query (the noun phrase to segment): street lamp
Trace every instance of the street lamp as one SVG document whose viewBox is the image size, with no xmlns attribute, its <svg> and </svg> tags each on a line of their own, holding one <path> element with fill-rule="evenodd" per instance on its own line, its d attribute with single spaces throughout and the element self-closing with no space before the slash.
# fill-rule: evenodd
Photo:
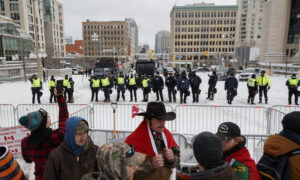
<svg viewBox="0 0 300 180">
<path fill-rule="evenodd" d="M 91 35 L 91 39 L 94 43 L 93 48 L 94 46 L 94 55 L 95 59 L 94 64 L 96 61 L 97 56 L 96 53 L 96 47 L 98 47 L 99 37 L 96 33 L 93 33 L 92 37 Z"/>
</svg>

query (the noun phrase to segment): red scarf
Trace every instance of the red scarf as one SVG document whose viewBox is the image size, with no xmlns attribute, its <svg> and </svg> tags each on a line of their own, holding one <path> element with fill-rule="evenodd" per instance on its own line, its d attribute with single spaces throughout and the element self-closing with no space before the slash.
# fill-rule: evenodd
<svg viewBox="0 0 300 180">
<path fill-rule="evenodd" d="M 143 121 L 134 132 L 129 135 L 125 141 L 128 144 L 132 144 L 137 152 L 145 154 L 148 156 L 156 156 L 153 149 L 148 131 L 148 127 L 146 121 Z M 163 131 L 166 137 L 167 145 L 166 145 L 170 150 L 172 147 L 176 147 L 178 146 L 173 137 L 171 133 L 165 127 Z"/>
</svg>

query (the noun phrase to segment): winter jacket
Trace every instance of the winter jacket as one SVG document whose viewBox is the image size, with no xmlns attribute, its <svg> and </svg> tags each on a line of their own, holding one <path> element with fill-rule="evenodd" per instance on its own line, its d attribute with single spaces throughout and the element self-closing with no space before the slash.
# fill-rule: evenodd
<svg viewBox="0 0 300 180">
<path fill-rule="evenodd" d="M 225 86 L 225 90 L 230 89 L 237 89 L 238 86 L 238 82 L 236 78 L 234 77 L 230 77 L 226 79 Z"/>
<path fill-rule="evenodd" d="M 83 175 L 89 173 L 93 172 L 98 171 L 98 169 L 96 157 L 96 153 L 98 149 L 98 146 L 94 144 L 90 137 L 88 136 L 85 146 L 78 147 L 75 142 L 75 135 L 76 127 L 80 121 L 84 120 L 79 117 L 71 118 L 73 119 L 69 119 L 66 125 L 66 133 L 65 138 L 62 144 L 52 152 L 50 154 L 46 166 L 44 175 L 43 180 L 64 180 L 68 179 L 75 180 L 80 180 Z"/>
<path fill-rule="evenodd" d="M 160 76 L 154 76 L 152 80 L 152 85 L 153 91 L 156 91 L 160 89 L 163 89 L 164 85 L 164 82 L 162 77 Z"/>
<path fill-rule="evenodd" d="M 40 87 L 32 87 L 32 89 L 38 89 L 39 90 L 43 88 L 43 86 L 42 81 L 38 78 L 36 79 L 40 81 Z M 32 77 L 28 80 L 31 82 L 32 85 L 34 81 L 33 82 L 33 77 Z"/>
<path fill-rule="evenodd" d="M 297 143 L 285 137 L 278 135 L 270 135 L 266 141 L 264 145 L 264 153 L 265 153 L 274 157 L 276 157 L 287 153 L 298 148 L 300 148 L 300 143 Z M 292 180 L 300 180 L 300 154 L 296 155 L 295 155 L 289 158 L 291 173 Z"/>
<path fill-rule="evenodd" d="M 173 77 L 168 77 L 166 81 L 165 80 L 165 84 L 168 88 L 173 89 L 175 88 L 177 82 L 175 78 L 172 76 Z"/>
<path fill-rule="evenodd" d="M 190 79 L 190 83 L 192 88 L 199 88 L 200 85 L 202 81 L 200 77 L 196 75 L 194 76 L 192 75 Z"/>
<path fill-rule="evenodd" d="M 190 180 L 237 180 L 237 178 L 230 165 L 225 162 L 224 164 L 220 166 L 213 169 L 206 170 L 202 172 L 197 172 L 199 173 L 193 174 L 191 175 Z"/>
<path fill-rule="evenodd" d="M 289 89 L 291 89 L 295 88 L 296 89 L 299 85 L 299 80 L 296 78 L 291 78 L 287 80 L 286 83 L 286 87 L 287 85 Z"/>
<path fill-rule="evenodd" d="M 35 164 L 35 172 L 34 170 L 35 178 L 37 180 L 41 180 L 43 177 L 44 172 L 47 159 L 50 152 L 60 145 L 64 138 L 65 132 L 65 127 L 66 121 L 69 117 L 69 115 L 66 102 L 63 96 L 58 96 L 59 114 L 59 128 L 56 130 L 51 132 L 51 135 L 38 147 L 31 145 L 28 141 L 29 137 L 25 137 L 21 142 L 22 155 L 24 160 L 28 163 L 34 162 Z"/>
<path fill-rule="evenodd" d="M 266 86 L 270 87 L 270 80 L 268 76 L 266 75 L 263 76 L 259 75 L 257 79 L 257 82 L 259 87 Z"/>
<path fill-rule="evenodd" d="M 189 88 L 189 84 L 190 86 L 189 80 L 185 77 L 180 77 L 177 81 L 177 89 L 184 90 L 190 89 Z"/>
<path fill-rule="evenodd" d="M 209 86 L 214 87 L 216 86 L 218 80 L 218 76 L 216 75 L 209 75 L 209 79 L 208 84 Z"/>
<path fill-rule="evenodd" d="M 260 180 L 260 176 L 256 167 L 255 161 L 251 158 L 250 154 L 246 147 L 245 148 L 246 140 L 244 136 L 244 141 L 238 144 L 232 149 L 229 152 L 223 153 L 223 159 L 228 162 L 231 166 L 236 175 L 239 180 Z"/>
</svg>

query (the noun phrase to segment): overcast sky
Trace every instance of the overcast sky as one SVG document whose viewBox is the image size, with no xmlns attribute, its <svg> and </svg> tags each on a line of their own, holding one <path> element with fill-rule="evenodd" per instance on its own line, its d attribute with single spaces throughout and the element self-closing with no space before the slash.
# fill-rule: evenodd
<svg viewBox="0 0 300 180">
<path fill-rule="evenodd" d="M 139 43 L 149 43 L 151 48 L 154 48 L 155 39 L 155 35 L 158 31 L 162 30 L 166 30 L 170 31 L 170 11 L 174 5 L 183 5 L 188 4 L 199 3 L 202 1 L 194 0 L 57 0 L 62 3 L 63 3 L 64 7 L 65 29 L 65 34 L 73 37 L 73 40 L 82 39 L 82 23 L 88 19 L 92 21 L 123 21 L 127 18 L 133 18 L 136 22 L 139 27 Z M 217 5 L 235 5 L 237 0 L 204 0 L 204 2 L 209 3 L 213 2 Z"/>
</svg>

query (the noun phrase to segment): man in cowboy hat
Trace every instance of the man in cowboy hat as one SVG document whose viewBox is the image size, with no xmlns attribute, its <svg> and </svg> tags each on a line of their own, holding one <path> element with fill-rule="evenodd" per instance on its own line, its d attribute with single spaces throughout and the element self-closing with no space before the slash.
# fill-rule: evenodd
<svg viewBox="0 0 300 180">
<path fill-rule="evenodd" d="M 128 136 L 125 142 L 128 144 L 132 144 L 137 152 L 142 153 L 147 155 L 146 159 L 144 163 L 140 169 L 135 174 L 135 179 L 149 179 L 169 180 L 172 172 L 172 168 L 176 167 L 180 161 L 180 151 L 179 147 L 176 143 L 171 133 L 165 127 L 165 121 L 170 121 L 176 119 L 176 114 L 173 112 L 166 112 L 165 105 L 160 102 L 151 102 L 147 104 L 147 109 L 145 113 L 139 113 L 138 116 L 144 116 L 144 120 L 133 133 Z"/>
</svg>

